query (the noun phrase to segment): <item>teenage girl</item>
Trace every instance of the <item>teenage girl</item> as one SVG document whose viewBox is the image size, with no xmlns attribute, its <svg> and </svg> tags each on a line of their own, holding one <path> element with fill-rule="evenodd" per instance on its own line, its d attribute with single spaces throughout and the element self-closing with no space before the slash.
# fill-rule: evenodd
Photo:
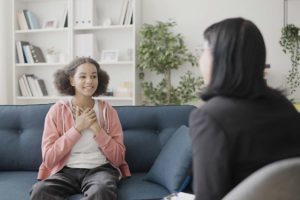
<svg viewBox="0 0 300 200">
<path fill-rule="evenodd" d="M 83 200 L 112 200 L 117 199 L 117 183 L 121 177 L 130 176 L 129 168 L 125 160 L 125 147 L 123 141 L 123 134 L 121 125 L 116 111 L 107 102 L 93 99 L 94 96 L 98 96 L 105 93 L 109 80 L 107 73 L 101 69 L 98 63 L 94 60 L 90 58 L 77 58 L 63 69 L 59 70 L 55 73 L 55 86 L 61 94 L 72 96 L 69 100 L 58 101 L 51 107 L 46 117 L 42 141 L 42 155 L 43 161 L 40 167 L 38 175 L 39 182 L 34 185 L 30 194 L 32 200 L 62 200 L 76 193 L 84 193 Z"/>
</svg>

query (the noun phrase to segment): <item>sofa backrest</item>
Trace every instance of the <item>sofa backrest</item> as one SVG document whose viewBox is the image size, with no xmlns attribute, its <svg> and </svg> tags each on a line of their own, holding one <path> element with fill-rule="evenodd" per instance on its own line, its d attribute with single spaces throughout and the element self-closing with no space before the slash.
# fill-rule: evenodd
<svg viewBox="0 0 300 200">
<path fill-rule="evenodd" d="M 126 159 L 132 172 L 147 172 L 151 167 L 163 146 L 177 128 L 183 125 L 188 125 L 188 119 L 190 112 L 196 107 L 186 105 L 184 106 L 123 106 L 115 107 L 118 113 L 124 132 L 124 141 L 126 148 Z M 0 170 L 37 170 L 41 162 L 41 141 L 43 130 L 45 117 L 49 109 L 52 104 L 46 104 L 42 105 L 0 105 Z"/>
<path fill-rule="evenodd" d="M 124 132 L 124 141 L 126 148 L 126 160 L 132 172 L 148 172 L 164 145 L 173 133 L 182 125 L 188 126 L 188 120 L 190 112 L 196 107 L 192 106 L 186 105 L 181 106 L 176 105 L 172 106 L 136 106 L 132 107 L 128 106 L 115 107 L 118 113 Z"/>
<path fill-rule="evenodd" d="M 51 105 L 1 105 L 0 108 L 0 170 L 37 170 L 41 162 L 41 141 L 44 124 L 44 120 L 47 113 Z"/>
</svg>

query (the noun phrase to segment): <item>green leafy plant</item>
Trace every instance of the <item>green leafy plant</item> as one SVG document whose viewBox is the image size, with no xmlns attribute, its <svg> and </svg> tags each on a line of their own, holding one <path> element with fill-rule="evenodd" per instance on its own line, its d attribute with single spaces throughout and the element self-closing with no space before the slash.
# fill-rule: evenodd
<svg viewBox="0 0 300 200">
<path fill-rule="evenodd" d="M 298 68 L 300 60 L 300 43 L 299 28 L 292 24 L 289 24 L 282 28 L 282 34 L 279 42 L 282 47 L 283 47 L 283 51 L 285 54 L 289 54 L 291 63 L 292 65 L 287 76 L 287 83 L 289 88 L 289 92 L 291 96 L 297 89 L 300 85 L 300 77 Z"/>
<path fill-rule="evenodd" d="M 173 33 L 170 29 L 177 25 L 175 21 L 171 21 L 165 22 L 157 21 L 155 25 L 147 24 L 143 24 L 140 30 L 140 41 L 138 49 L 138 67 L 140 71 L 141 86 L 144 93 L 144 103 L 149 104 L 183 104 L 196 98 L 196 93 L 200 88 L 203 83 L 202 77 L 193 77 L 191 72 L 189 71 L 180 77 L 179 85 L 175 88 L 171 83 L 171 72 L 178 69 L 182 65 L 185 63 L 189 63 L 193 66 L 197 65 L 197 58 L 189 52 L 184 43 L 182 35 Z M 145 81 L 145 70 L 156 73 L 158 75 L 162 75 L 162 79 L 156 86 L 151 82 Z"/>
</svg>

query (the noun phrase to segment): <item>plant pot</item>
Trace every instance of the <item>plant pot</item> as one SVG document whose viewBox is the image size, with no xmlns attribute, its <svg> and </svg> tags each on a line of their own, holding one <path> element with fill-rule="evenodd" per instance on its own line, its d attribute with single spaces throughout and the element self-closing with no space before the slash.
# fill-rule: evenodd
<svg viewBox="0 0 300 200">
<path fill-rule="evenodd" d="M 48 54 L 47 53 L 46 58 L 47 63 L 57 63 L 58 61 L 58 56 L 54 54 Z"/>
</svg>

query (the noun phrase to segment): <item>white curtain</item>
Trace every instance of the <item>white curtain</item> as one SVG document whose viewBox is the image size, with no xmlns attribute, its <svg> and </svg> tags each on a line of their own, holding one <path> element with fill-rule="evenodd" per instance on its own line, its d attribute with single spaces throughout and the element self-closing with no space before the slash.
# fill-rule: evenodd
<svg viewBox="0 0 300 200">
<path fill-rule="evenodd" d="M 0 0 L 0 104 L 11 104 L 12 102 L 12 82 L 13 84 L 12 77 L 12 14 L 11 16 L 12 8 L 12 1 L 10 0 Z"/>
</svg>

